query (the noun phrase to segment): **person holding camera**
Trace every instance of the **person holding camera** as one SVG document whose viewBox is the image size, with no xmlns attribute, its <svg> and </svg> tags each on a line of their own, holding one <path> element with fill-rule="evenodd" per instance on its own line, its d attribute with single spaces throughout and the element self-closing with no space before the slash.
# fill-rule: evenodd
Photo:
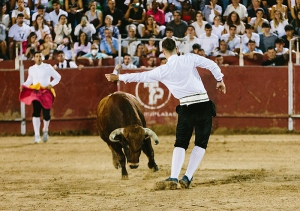
<svg viewBox="0 0 300 211">
<path fill-rule="evenodd" d="M 81 19 L 80 25 L 79 23 L 75 28 L 74 33 L 75 36 L 78 36 L 80 31 L 84 32 L 87 36 L 88 42 L 91 42 L 92 40 L 92 35 L 96 33 L 96 29 L 95 29 L 94 25 L 89 23 L 88 18 L 86 15 L 83 15 Z"/>
</svg>

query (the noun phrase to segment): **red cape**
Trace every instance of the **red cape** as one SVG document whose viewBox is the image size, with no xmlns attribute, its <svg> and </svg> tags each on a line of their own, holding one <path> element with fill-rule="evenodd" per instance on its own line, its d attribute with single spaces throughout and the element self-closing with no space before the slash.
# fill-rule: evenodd
<svg viewBox="0 0 300 211">
<path fill-rule="evenodd" d="M 46 109 L 51 109 L 54 101 L 54 97 L 50 90 L 41 88 L 38 90 L 34 89 L 24 86 L 22 86 L 22 90 L 19 95 L 19 100 L 24 103 L 28 105 L 29 105 L 35 100 L 40 102 L 42 106 Z"/>
</svg>

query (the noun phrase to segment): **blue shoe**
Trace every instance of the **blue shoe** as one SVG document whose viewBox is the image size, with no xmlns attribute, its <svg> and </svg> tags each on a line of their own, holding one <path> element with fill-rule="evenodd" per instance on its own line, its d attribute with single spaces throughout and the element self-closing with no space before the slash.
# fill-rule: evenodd
<svg viewBox="0 0 300 211">
<path fill-rule="evenodd" d="M 176 178 L 167 178 L 167 179 L 156 183 L 155 190 L 165 190 L 165 189 L 169 190 L 173 190 L 177 189 L 178 185 L 178 179 Z"/>
<path fill-rule="evenodd" d="M 179 182 L 181 186 L 181 188 L 185 189 L 189 189 L 190 188 L 190 184 L 193 178 L 190 180 L 188 178 L 185 174 L 180 181 L 179 179 Z"/>
</svg>

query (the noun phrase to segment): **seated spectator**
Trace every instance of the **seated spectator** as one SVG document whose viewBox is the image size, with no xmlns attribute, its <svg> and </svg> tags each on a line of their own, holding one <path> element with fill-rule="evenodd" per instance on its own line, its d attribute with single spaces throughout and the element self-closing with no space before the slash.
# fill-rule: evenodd
<svg viewBox="0 0 300 211">
<path fill-rule="evenodd" d="M 99 46 L 100 49 L 100 44 L 101 40 L 98 36 L 94 36 L 93 39 L 92 45 L 93 44 L 97 44 L 95 45 Z"/>
<path fill-rule="evenodd" d="M 234 25 L 236 26 L 236 34 L 240 34 L 238 35 L 244 34 L 245 30 L 245 28 L 244 24 L 240 19 L 239 14 L 234 11 L 232 12 L 231 12 L 228 16 L 224 25 L 224 34 L 228 33 L 229 31 L 229 26 Z"/>
<path fill-rule="evenodd" d="M 123 62 L 122 64 L 118 64 L 113 71 L 112 75 L 113 74 L 117 74 L 116 75 L 120 73 L 118 72 L 122 69 L 136 69 L 137 67 L 131 63 L 131 56 L 128 54 L 124 54 L 123 58 Z"/>
<path fill-rule="evenodd" d="M 89 60 L 91 66 L 92 65 L 95 63 L 92 61 L 98 59 L 98 66 L 102 66 L 102 58 L 112 58 L 112 56 L 109 56 L 104 53 L 100 53 L 99 50 L 98 46 L 94 44 L 92 45 L 91 46 L 91 50 L 90 52 L 92 53 L 89 53 L 77 58 L 77 59 L 81 60 L 79 59 L 85 59 Z"/>
<path fill-rule="evenodd" d="M 152 7 L 148 10 L 146 14 L 148 18 L 151 14 L 153 16 L 154 20 L 159 27 L 160 34 L 163 36 L 165 32 L 165 15 L 163 10 L 159 9 L 159 2 L 158 4 L 157 0 L 153 0 L 152 3 Z"/>
<path fill-rule="evenodd" d="M 205 25 L 209 22 L 203 21 L 203 13 L 200 11 L 199 10 L 196 14 L 196 21 L 191 24 L 193 26 L 194 26 L 197 37 L 199 38 L 201 34 L 205 33 Z"/>
<path fill-rule="evenodd" d="M 272 8 L 270 16 L 271 20 L 272 18 L 273 20 L 276 15 L 276 13 L 275 15 L 276 11 L 282 12 L 281 13 L 284 19 L 288 19 L 288 15 L 287 10 L 288 12 L 288 8 L 287 6 L 282 4 L 283 2 L 283 0 L 276 0 L 277 4 L 273 5 Z"/>
<path fill-rule="evenodd" d="M 299 19 L 298 15 L 300 11 L 300 1 L 298 0 L 296 0 L 295 3 L 294 7 L 293 5 L 292 8 L 289 10 L 291 11 L 291 15 L 293 20 L 291 21 L 298 19 Z"/>
<path fill-rule="evenodd" d="M 34 10 L 32 11 L 36 12 L 37 11 L 39 6 L 43 6 L 46 10 L 49 4 L 49 1 L 47 0 L 31 0 L 33 1 L 35 5 L 34 6 Z"/>
<path fill-rule="evenodd" d="M 296 13 L 297 17 L 291 21 L 291 25 L 294 27 L 295 33 L 295 34 L 299 36 L 300 34 L 300 8 L 297 14 Z"/>
<path fill-rule="evenodd" d="M 174 31 L 174 36 L 178 38 L 183 38 L 185 35 L 186 30 L 188 25 L 187 24 L 185 21 L 181 20 L 181 12 L 177 10 L 178 11 L 174 11 L 173 14 L 174 20 L 168 23 L 167 26 L 168 27 L 172 27 Z"/>
<path fill-rule="evenodd" d="M 145 50 L 145 47 L 143 43 L 141 43 L 137 45 L 136 51 L 134 55 L 135 56 L 139 58 L 140 61 L 142 58 L 146 58 L 145 52 L 144 48 Z"/>
<path fill-rule="evenodd" d="M 205 18 L 206 21 L 212 25 L 214 21 L 215 16 L 220 16 L 221 18 L 222 12 L 222 7 L 218 5 L 217 6 L 218 0 L 210 0 L 210 4 L 209 5 L 205 5 L 203 12 L 203 14 Z M 220 21 L 222 21 L 221 19 Z"/>
<path fill-rule="evenodd" d="M 261 59 L 263 54 L 262 51 L 257 48 L 256 47 L 256 43 L 255 41 L 250 39 L 248 42 L 247 49 L 243 49 L 242 54 L 243 52 L 244 58 L 246 58 L 256 60 Z"/>
<path fill-rule="evenodd" d="M 174 32 L 173 28 L 171 27 L 167 27 L 165 33 L 165 37 L 160 41 L 159 42 L 159 52 L 162 53 L 162 44 L 163 40 L 165 40 L 167 38 L 171 38 L 175 40 L 177 39 L 177 38 L 173 36 Z M 180 41 L 176 41 L 176 46 L 179 46 L 180 45 Z"/>
<path fill-rule="evenodd" d="M 93 0 L 89 2 L 89 9 L 91 10 L 86 11 L 85 15 L 86 15 L 89 21 L 95 28 L 97 30 L 102 26 L 103 22 L 103 15 L 101 11 L 96 9 L 97 5 L 97 2 L 94 0 Z"/>
<path fill-rule="evenodd" d="M 196 35 L 194 26 L 193 25 L 189 25 L 187 28 L 186 32 L 186 36 L 184 38 L 188 41 L 184 41 L 177 47 L 180 49 L 178 49 L 180 53 L 185 54 L 189 53 L 193 50 L 192 46 L 197 43 L 201 43 L 200 37 L 199 40 Z M 203 35 L 205 35 L 204 33 Z"/>
<path fill-rule="evenodd" d="M 118 54 L 118 40 L 116 38 L 112 37 L 112 33 L 109 29 L 105 29 L 104 34 L 105 32 L 105 39 L 102 39 L 100 44 L 100 48 L 101 52 L 111 56 L 116 57 Z"/>
<path fill-rule="evenodd" d="M 9 20 L 9 15 L 5 14 L 4 14 L 6 10 L 6 5 L 1 5 L 0 10 L 0 45 L 1 51 L 0 51 L 3 56 L 2 57 L 3 59 L 4 57 L 6 61 L 9 58 L 5 56 L 6 54 L 7 47 L 6 38 L 8 28 Z"/>
<path fill-rule="evenodd" d="M 189 24 L 193 23 L 195 19 L 195 15 L 196 13 L 194 9 L 193 10 L 192 5 L 190 1 L 191 0 L 183 0 L 185 1 L 181 2 L 182 6 L 181 15 L 182 13 L 182 20 L 188 23 Z"/>
<path fill-rule="evenodd" d="M 239 53 L 240 51 L 240 44 L 241 40 L 239 36 L 236 35 L 236 26 L 234 25 L 230 25 L 229 28 L 229 33 L 225 34 L 224 33 L 221 37 L 221 40 L 223 40 L 227 43 L 229 50 L 234 51 L 232 52 Z"/>
<path fill-rule="evenodd" d="M 282 36 L 282 38 L 284 41 L 284 47 L 289 49 L 290 45 L 290 41 L 293 37 L 294 39 L 294 27 L 292 25 L 288 24 L 289 25 L 286 25 L 284 29 L 285 29 L 285 31 L 286 35 Z M 296 43 L 295 41 L 293 47 L 292 45 L 292 50 L 296 50 Z"/>
<path fill-rule="evenodd" d="M 132 24 L 132 25 L 129 26 L 128 31 L 128 37 L 123 40 L 121 44 L 122 48 L 122 54 L 124 54 L 126 53 L 131 55 L 133 62 L 137 67 L 139 63 L 139 58 L 135 56 L 134 55 L 136 51 L 137 46 L 142 42 L 139 40 L 134 40 L 137 38 L 136 35 L 136 26 Z"/>
<path fill-rule="evenodd" d="M 167 59 L 165 57 L 161 57 L 160 60 L 160 65 L 166 64 L 167 63 Z"/>
<path fill-rule="evenodd" d="M 248 23 L 253 26 L 254 30 L 254 32 L 259 33 L 263 32 L 262 31 L 262 24 L 265 22 L 269 23 L 269 21 L 268 20 L 263 18 L 264 10 L 262 8 L 258 8 L 256 11 L 256 17 L 251 18 L 250 22 Z M 254 0 L 252 1 L 256 1 L 258 0 Z"/>
<path fill-rule="evenodd" d="M 26 24 L 22 23 L 24 22 L 24 15 L 23 13 L 19 13 L 17 16 L 16 22 L 9 30 L 8 36 L 9 38 L 9 51 L 10 59 L 12 60 L 14 59 L 16 55 L 14 55 L 15 53 L 15 48 L 16 42 L 22 42 L 26 40 L 30 33 L 30 27 Z"/>
<path fill-rule="evenodd" d="M 258 9 L 262 9 L 263 13 L 262 11 L 263 14 L 262 18 L 266 19 L 267 21 L 269 18 L 269 14 L 268 9 L 264 7 L 261 0 L 252 0 L 252 5 L 251 7 L 247 9 L 248 16 L 247 20 L 248 18 L 248 24 L 249 22 L 252 26 L 251 21 L 251 19 L 257 17 L 257 13 L 256 15 Z"/>
<path fill-rule="evenodd" d="M 86 15 L 83 15 L 81 19 L 80 25 L 79 23 L 75 28 L 74 33 L 75 36 L 78 36 L 81 31 L 82 31 L 83 33 L 84 31 L 87 36 L 88 41 L 90 42 L 92 41 L 92 37 L 96 32 L 96 30 L 94 26 L 88 22 L 88 19 Z M 75 38 L 77 39 L 77 37 Z"/>
<path fill-rule="evenodd" d="M 148 66 L 146 67 L 149 68 L 154 68 L 155 66 L 156 61 L 156 57 L 149 57 L 147 61 Z"/>
<path fill-rule="evenodd" d="M 262 27 L 264 32 L 259 34 L 260 38 L 259 50 L 260 48 L 264 54 L 267 50 L 269 47 L 274 47 L 275 45 L 275 40 L 279 37 L 273 33 L 270 32 L 271 27 L 270 24 L 265 22 L 265 23 L 262 24 Z"/>
<path fill-rule="evenodd" d="M 37 8 L 37 12 L 33 13 L 32 16 L 32 25 L 34 25 L 35 24 L 37 15 L 39 15 L 43 17 L 44 23 L 46 25 L 50 27 L 51 25 L 51 21 L 49 13 L 46 13 L 45 11 L 45 7 L 43 5 L 39 5 Z"/>
<path fill-rule="evenodd" d="M 138 28 L 138 32 L 141 37 L 141 27 L 143 26 L 139 26 L 139 25 L 144 23 L 145 21 L 146 14 L 145 10 L 140 3 L 130 3 L 129 7 L 125 15 L 124 14 L 124 19 L 130 24 L 134 24 Z M 126 31 L 128 27 L 127 25 L 126 29 Z"/>
<path fill-rule="evenodd" d="M 45 42 L 41 45 L 40 46 L 40 50 L 42 54 L 45 58 L 45 60 L 52 60 L 53 58 L 53 51 L 56 50 L 57 46 L 57 44 L 53 42 L 51 34 L 46 34 L 43 39 L 44 41 Z"/>
<path fill-rule="evenodd" d="M 260 39 L 258 34 L 253 32 L 254 30 L 253 26 L 249 25 L 251 24 L 246 24 L 245 28 L 246 32 L 246 33 L 241 36 L 242 42 L 242 49 L 243 47 L 242 51 L 245 51 L 243 50 L 248 48 L 247 47 L 249 40 L 254 40 L 256 44 L 256 47 L 259 47 L 260 40 L 258 39 Z"/>
<path fill-rule="evenodd" d="M 206 24 L 205 27 L 205 33 L 200 35 L 199 40 L 200 40 L 199 43 L 204 51 L 205 51 L 206 56 L 211 56 L 216 49 L 219 45 L 218 38 L 216 35 L 212 34 L 212 26 L 210 24 Z"/>
<path fill-rule="evenodd" d="M 274 33 L 280 38 L 284 35 L 285 35 L 284 27 L 287 25 L 288 25 L 288 21 L 287 21 L 279 10 L 276 10 L 274 14 L 274 18 L 273 19 L 270 23 L 271 27 L 271 32 Z"/>
<path fill-rule="evenodd" d="M 180 3 L 184 1 L 182 0 L 178 1 L 180 0 L 168 0 L 169 4 L 172 3 L 175 5 L 176 9 L 177 10 L 181 10 L 182 8 L 182 4 Z"/>
<path fill-rule="evenodd" d="M 43 39 L 46 34 L 50 34 L 50 30 L 48 26 L 44 24 L 43 16 L 39 15 L 36 16 L 36 21 L 35 23 L 30 29 L 31 32 L 35 32 L 35 33 L 37 36 L 37 40 L 39 40 Z"/>
<path fill-rule="evenodd" d="M 164 11 L 164 13 L 167 9 L 168 5 L 168 0 L 156 0 L 156 2 L 158 6 L 158 8 Z M 148 12 L 152 7 L 153 9 L 153 5 L 150 4 L 152 4 L 154 0 L 147 0 L 147 8 Z"/>
<path fill-rule="evenodd" d="M 236 54 L 232 51 L 228 50 L 228 46 L 226 41 L 225 40 L 221 40 L 219 43 L 219 47 L 218 50 L 213 53 L 213 56 L 219 56 L 217 55 L 226 56 L 235 56 Z"/>
<path fill-rule="evenodd" d="M 30 10 L 29 8 L 24 6 L 24 0 L 18 0 L 17 3 L 18 4 L 18 8 L 12 11 L 11 15 L 12 23 L 13 24 L 17 23 L 16 22 L 17 15 L 21 13 L 24 15 L 24 23 L 28 25 L 29 27 L 30 23 Z"/>
<path fill-rule="evenodd" d="M 63 38 L 66 36 L 70 36 L 72 31 L 71 24 L 67 24 L 67 18 L 63 13 L 59 18 L 59 22 L 55 25 L 54 30 L 55 34 L 55 38 L 54 42 L 57 44 L 61 44 L 63 42 Z"/>
<path fill-rule="evenodd" d="M 113 26 L 112 24 L 113 20 L 113 17 L 111 15 L 107 15 L 105 18 L 104 22 L 105 22 L 104 26 L 103 26 L 99 28 L 99 33 L 98 31 L 99 38 L 104 39 L 105 39 L 105 34 L 104 32 L 106 28 L 110 29 L 112 33 L 112 36 L 117 39 L 118 39 L 119 33 L 120 35 L 119 30 L 117 26 Z"/>
<path fill-rule="evenodd" d="M 59 17 L 63 14 L 67 17 L 68 17 L 68 13 L 65 11 L 61 9 L 60 8 L 61 5 L 60 4 L 59 0 L 53 0 L 52 3 L 53 7 L 53 11 L 49 13 L 50 18 L 52 27 L 54 28 L 55 26 L 59 21 Z M 74 29 L 73 27 L 72 29 Z"/>
<path fill-rule="evenodd" d="M 199 50 L 200 52 L 201 47 L 198 43 L 194 43 L 196 44 L 193 44 L 192 48 L 192 52 L 190 52 L 198 55 L 199 55 Z"/>
<path fill-rule="evenodd" d="M 173 12 L 177 10 L 175 4 L 173 3 L 169 3 L 167 9 L 165 13 L 165 23 L 167 24 L 174 20 L 173 13 Z"/>
<path fill-rule="evenodd" d="M 151 15 L 146 18 L 145 25 L 141 24 L 142 30 L 141 35 L 140 33 L 141 37 L 147 38 L 154 37 L 152 36 L 157 37 L 159 34 L 160 30 L 159 26 L 156 24 L 156 20 L 155 22 L 154 19 L 152 15 Z"/>
<path fill-rule="evenodd" d="M 66 11 L 68 14 L 68 23 L 72 23 L 71 24 L 73 30 L 80 22 L 81 24 L 81 20 L 83 13 L 83 4 L 82 0 L 65 0 L 65 7 Z"/>
<path fill-rule="evenodd" d="M 154 36 L 147 41 L 149 42 L 145 44 L 145 49 L 144 47 L 145 53 L 145 54 L 148 58 L 151 57 L 156 57 L 156 54 L 158 50 L 157 46 L 155 44 L 155 40 L 152 39 L 155 38 Z"/>
<path fill-rule="evenodd" d="M 1 4 L 0 2 L 0 24 L 4 26 L 5 26 L 5 30 L 8 30 L 10 26 L 10 19 L 9 14 L 6 14 L 6 12 L 7 8 L 5 4 Z"/>
<path fill-rule="evenodd" d="M 241 1 L 239 0 L 232 0 L 232 4 L 228 5 L 223 15 L 224 19 L 226 20 L 230 13 L 235 12 L 238 14 L 241 21 L 245 21 L 246 23 L 248 15 L 247 10 L 247 8 L 243 5 L 239 3 Z"/>
<path fill-rule="evenodd" d="M 38 51 L 39 49 L 39 45 L 40 45 L 38 41 L 37 36 L 35 32 L 31 32 L 27 38 L 27 40 L 23 42 L 22 41 L 23 49 L 23 53 L 27 59 L 28 60 L 32 60 L 33 58 L 34 52 Z"/>
<path fill-rule="evenodd" d="M 268 47 L 267 52 L 268 59 L 267 60 L 262 62 L 262 66 L 282 66 L 286 65 L 286 64 L 288 60 L 288 54 L 278 55 L 276 55 L 276 51 L 274 47 Z"/>
<path fill-rule="evenodd" d="M 73 43 L 71 42 L 71 38 L 67 36 L 63 38 L 63 42 L 57 47 L 57 50 L 62 51 L 63 51 L 64 55 L 64 57 L 68 60 L 72 60 L 73 56 Z"/>
<path fill-rule="evenodd" d="M 86 32 L 80 32 L 78 42 L 75 42 L 74 45 L 74 53 L 77 57 L 80 56 L 84 55 L 85 54 L 90 53 L 91 45 L 92 44 L 88 41 L 87 36 L 85 33 Z"/>
<path fill-rule="evenodd" d="M 103 17 L 107 17 L 105 16 L 110 15 L 114 18 L 113 19 L 112 25 L 116 26 L 120 29 L 118 30 L 121 31 L 121 28 L 123 17 L 124 16 L 121 10 L 116 7 L 116 3 L 115 0 L 107 0 L 107 4 L 108 8 L 104 11 Z"/>
<path fill-rule="evenodd" d="M 215 16 L 213 20 L 212 31 L 212 33 L 216 35 L 220 40 L 222 35 L 222 34 L 224 30 L 224 27 L 221 22 L 221 17 L 219 16 Z"/>
<path fill-rule="evenodd" d="M 224 60 L 223 56 L 221 55 L 217 55 L 215 59 L 215 63 L 220 67 L 225 66 L 223 67 L 227 67 L 230 65 L 228 64 L 223 64 Z"/>
<path fill-rule="evenodd" d="M 289 53 L 289 49 L 284 47 L 284 40 L 282 38 L 278 38 L 275 40 L 275 44 L 276 48 L 275 47 L 276 55 L 290 54 Z"/>
<path fill-rule="evenodd" d="M 205 52 L 204 49 L 200 49 L 198 52 L 199 55 L 204 57 L 208 57 L 207 56 Z"/>
<path fill-rule="evenodd" d="M 74 68 L 78 68 L 80 70 L 82 69 L 83 65 L 81 65 L 77 66 L 76 63 L 65 58 L 64 52 L 62 51 L 58 51 L 57 53 L 57 57 L 58 63 L 53 66 L 53 68 L 57 70 L 58 69 Z"/>
</svg>

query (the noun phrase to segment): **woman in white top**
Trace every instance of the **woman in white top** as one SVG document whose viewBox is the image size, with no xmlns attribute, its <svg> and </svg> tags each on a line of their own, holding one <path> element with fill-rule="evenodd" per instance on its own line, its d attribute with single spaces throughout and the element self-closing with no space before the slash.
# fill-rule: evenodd
<svg viewBox="0 0 300 211">
<path fill-rule="evenodd" d="M 241 21 L 239 16 L 237 12 L 233 11 L 228 15 L 228 16 L 226 21 L 224 25 L 224 34 L 229 33 L 229 28 L 231 25 L 235 25 L 236 27 L 236 34 L 244 34 L 245 30 L 245 26 L 243 22 Z"/>
<path fill-rule="evenodd" d="M 197 11 L 196 16 L 196 18 L 195 22 L 191 23 L 193 24 L 190 24 L 194 26 L 197 37 L 198 37 L 202 34 L 205 33 L 205 25 L 209 22 L 203 21 L 204 14 L 203 16 L 203 13 L 201 11 Z"/>
<path fill-rule="evenodd" d="M 284 28 L 288 23 L 287 19 L 284 18 L 282 12 L 278 10 L 276 10 L 274 14 L 274 19 L 270 22 L 271 28 L 270 32 L 274 33 L 275 34 L 280 38 L 286 34 Z"/>
<path fill-rule="evenodd" d="M 96 9 L 97 4 L 96 1 L 90 1 L 89 6 L 90 10 L 89 10 L 84 14 L 87 16 L 90 23 L 93 24 L 96 30 L 100 27 L 102 26 L 103 22 L 103 15 L 101 11 L 97 10 Z"/>
<path fill-rule="evenodd" d="M 6 12 L 6 6 L 4 3 L 0 9 L 0 27 L 1 31 L 0 36 L 0 43 L 1 53 L 4 55 L 6 55 L 7 48 L 7 44 L 5 40 L 6 38 L 7 31 L 9 28 L 8 29 L 9 23 L 9 15 L 4 13 Z"/>
<path fill-rule="evenodd" d="M 262 8 L 258 8 L 255 12 L 256 12 L 256 17 L 251 18 L 250 22 L 248 23 L 254 27 L 254 32 L 258 33 L 262 33 L 263 32 L 262 29 L 262 25 L 264 22 L 269 23 L 269 21 L 268 20 L 263 18 L 264 14 L 264 10 Z"/>
<path fill-rule="evenodd" d="M 30 29 L 31 32 L 35 32 L 37 36 L 37 40 L 39 40 L 43 39 L 46 34 L 50 34 L 50 30 L 48 26 L 44 24 L 44 20 L 43 16 L 39 15 L 36 16 L 36 21 L 35 23 Z"/>
<path fill-rule="evenodd" d="M 8 29 L 10 22 L 9 14 L 5 14 L 7 9 L 6 5 L 4 4 L 3 6 L 1 3 L 0 14 L 0 24 L 3 24 L 6 28 L 7 29 Z"/>
<path fill-rule="evenodd" d="M 224 31 L 224 26 L 219 24 L 221 24 L 221 17 L 219 16 L 215 16 L 213 20 L 214 25 L 213 23 L 212 28 L 212 34 L 216 34 L 214 35 L 218 36 L 219 39 L 221 39 L 222 32 Z"/>
<path fill-rule="evenodd" d="M 70 35 L 72 31 L 72 28 L 70 22 L 67 26 L 67 18 L 65 14 L 63 14 L 59 16 L 59 22 L 55 25 L 54 30 L 55 34 L 56 34 L 54 42 L 57 44 L 61 44 L 63 42 L 63 38 Z"/>
</svg>

